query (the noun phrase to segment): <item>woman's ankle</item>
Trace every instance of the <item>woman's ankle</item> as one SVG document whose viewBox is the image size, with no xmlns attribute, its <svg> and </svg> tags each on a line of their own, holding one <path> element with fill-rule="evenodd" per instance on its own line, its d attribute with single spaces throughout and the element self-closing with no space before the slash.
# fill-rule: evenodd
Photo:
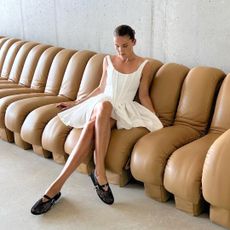
<svg viewBox="0 0 230 230">
<path fill-rule="evenodd" d="M 107 180 L 106 176 L 98 174 L 95 169 L 95 175 L 99 184 L 102 185 L 104 185 L 108 183 Z"/>
</svg>

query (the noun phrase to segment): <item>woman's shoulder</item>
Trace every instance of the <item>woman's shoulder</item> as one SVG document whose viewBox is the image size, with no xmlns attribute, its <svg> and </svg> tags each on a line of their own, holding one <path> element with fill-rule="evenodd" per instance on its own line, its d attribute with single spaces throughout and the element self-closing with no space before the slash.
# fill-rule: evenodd
<svg viewBox="0 0 230 230">
<path fill-rule="evenodd" d="M 149 63 L 148 59 L 140 56 L 137 56 L 137 60 L 139 64 L 141 64 L 145 62 L 147 63 L 148 61 Z"/>
</svg>

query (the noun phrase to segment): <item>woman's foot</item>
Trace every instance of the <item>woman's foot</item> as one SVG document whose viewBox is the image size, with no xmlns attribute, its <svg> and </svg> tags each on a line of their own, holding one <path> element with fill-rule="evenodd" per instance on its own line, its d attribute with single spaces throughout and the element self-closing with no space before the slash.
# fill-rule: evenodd
<svg viewBox="0 0 230 230">
<path fill-rule="evenodd" d="M 61 192 L 59 192 L 52 198 L 48 197 L 50 196 L 45 195 L 35 203 L 31 209 L 31 213 L 35 215 L 38 215 L 43 214 L 49 211 L 51 208 L 60 197 L 61 196 Z"/>
<path fill-rule="evenodd" d="M 95 173 L 94 169 L 91 174 L 88 176 L 90 176 L 93 183 L 95 187 L 97 194 L 101 200 L 105 203 L 110 205 L 114 203 L 114 198 L 112 192 L 108 183 L 104 184 L 105 185 L 100 185 L 95 174 Z"/>
</svg>

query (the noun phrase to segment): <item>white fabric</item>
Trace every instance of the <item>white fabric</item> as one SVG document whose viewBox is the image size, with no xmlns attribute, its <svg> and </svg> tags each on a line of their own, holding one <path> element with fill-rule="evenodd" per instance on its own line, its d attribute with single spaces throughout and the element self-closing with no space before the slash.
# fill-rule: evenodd
<svg viewBox="0 0 230 230">
<path fill-rule="evenodd" d="M 137 70 L 129 74 L 125 74 L 120 72 L 115 69 L 111 61 L 110 56 L 107 56 L 108 65 L 107 70 L 107 77 L 105 89 L 103 93 L 96 96 L 92 97 L 81 103 L 58 114 L 60 118 L 65 125 L 70 126 L 77 128 L 83 128 L 85 124 L 89 121 L 95 105 L 101 102 L 106 101 L 112 102 L 113 109 L 111 117 L 116 120 L 117 128 L 120 129 L 129 129 L 135 127 L 146 127 L 148 130 L 153 131 L 162 128 L 163 126 L 159 119 L 156 115 L 146 108 L 137 102 L 133 101 L 139 86 L 143 68 L 148 61 L 147 59 L 139 66 Z"/>
</svg>

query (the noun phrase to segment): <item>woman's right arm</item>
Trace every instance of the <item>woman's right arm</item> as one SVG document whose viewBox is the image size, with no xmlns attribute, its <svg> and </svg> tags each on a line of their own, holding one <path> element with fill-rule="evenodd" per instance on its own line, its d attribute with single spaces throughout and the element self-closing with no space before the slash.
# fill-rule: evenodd
<svg viewBox="0 0 230 230">
<path fill-rule="evenodd" d="M 101 80 L 99 86 L 96 88 L 89 94 L 87 96 L 75 101 L 63 102 L 58 104 L 57 107 L 62 109 L 63 110 L 67 109 L 79 104 L 88 99 L 92 97 L 100 94 L 103 93 L 105 88 L 107 76 L 107 61 L 106 56 L 103 61 L 103 70 Z"/>
</svg>

